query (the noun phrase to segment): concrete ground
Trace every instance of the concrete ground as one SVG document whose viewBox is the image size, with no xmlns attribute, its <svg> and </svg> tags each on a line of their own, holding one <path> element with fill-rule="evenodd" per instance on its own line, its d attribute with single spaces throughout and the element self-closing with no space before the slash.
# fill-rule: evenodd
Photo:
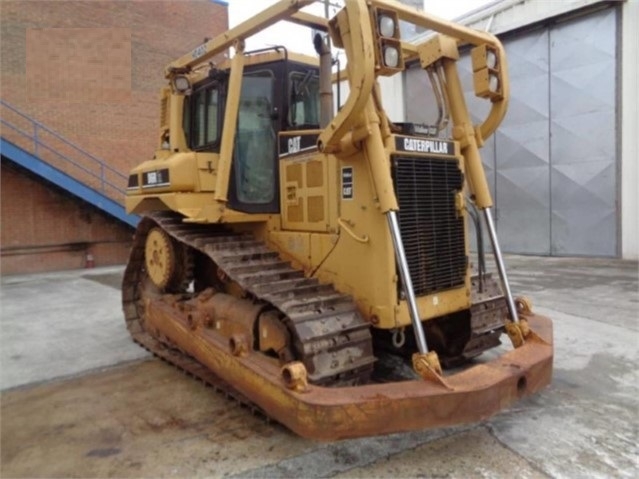
<svg viewBox="0 0 639 479">
<path fill-rule="evenodd" d="M 555 368 L 552 386 L 482 424 L 325 444 L 298 438 L 277 424 L 269 424 L 166 364 L 154 359 L 129 341 L 120 312 L 119 285 L 122 267 L 2 278 L 0 328 L 0 477 L 401 477 L 492 478 L 529 477 L 639 477 L 639 391 L 636 368 L 639 346 L 639 300 L 637 263 L 612 260 L 547 258 L 508 256 L 507 260 L 513 291 L 533 299 L 534 310 L 555 320 Z"/>
<path fill-rule="evenodd" d="M 2 277 L 0 296 L 1 300 L 1 317 L 0 388 L 5 389 L 76 374 L 151 356 L 132 342 L 122 319 L 120 288 L 123 267 L 102 268 L 44 274 Z"/>
</svg>

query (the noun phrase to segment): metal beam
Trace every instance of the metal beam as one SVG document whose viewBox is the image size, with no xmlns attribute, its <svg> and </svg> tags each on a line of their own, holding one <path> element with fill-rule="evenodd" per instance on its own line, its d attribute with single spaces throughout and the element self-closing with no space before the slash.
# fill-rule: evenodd
<svg viewBox="0 0 639 479">
<path fill-rule="evenodd" d="M 324 18 L 311 14 L 302 11 L 298 11 L 289 18 L 286 21 L 304 26 L 318 30 L 326 32 L 328 31 L 328 20 Z"/>
<path fill-rule="evenodd" d="M 165 70 L 165 74 L 167 77 L 171 74 L 173 70 L 188 69 L 196 65 L 204 62 L 232 46 L 237 40 L 243 40 L 268 27 L 284 19 L 289 18 L 301 9 L 308 5 L 312 4 L 315 0 L 282 0 L 231 29 L 209 41 L 199 46 L 168 65 Z"/>
<path fill-rule="evenodd" d="M 369 0 L 372 6 L 397 12 L 399 19 L 418 26 L 436 31 L 471 44 L 476 45 L 487 43 L 491 45 L 495 43 L 495 37 L 489 34 L 472 29 L 420 11 L 412 7 L 390 0 Z"/>
</svg>

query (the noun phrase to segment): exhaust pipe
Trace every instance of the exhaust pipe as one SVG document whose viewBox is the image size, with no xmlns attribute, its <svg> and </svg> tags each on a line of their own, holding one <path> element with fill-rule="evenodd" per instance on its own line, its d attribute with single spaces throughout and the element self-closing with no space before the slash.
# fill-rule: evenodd
<svg viewBox="0 0 639 479">
<path fill-rule="evenodd" d="M 333 100 L 332 77 L 332 60 L 330 43 L 330 39 L 328 35 L 323 35 L 319 32 L 314 35 L 313 41 L 315 49 L 320 57 L 320 78 L 319 82 L 320 104 L 320 128 L 324 128 L 328 126 L 333 117 Z"/>
</svg>

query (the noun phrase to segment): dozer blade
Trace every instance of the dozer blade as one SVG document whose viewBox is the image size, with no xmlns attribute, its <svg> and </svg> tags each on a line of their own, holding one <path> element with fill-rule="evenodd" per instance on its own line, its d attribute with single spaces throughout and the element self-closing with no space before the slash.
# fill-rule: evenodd
<svg viewBox="0 0 639 479">
<path fill-rule="evenodd" d="M 302 393 L 286 388 L 279 365 L 264 360 L 264 356 L 253 351 L 240 355 L 232 354 L 228 340 L 211 329 L 200 327 L 193 330 L 185 316 L 161 300 L 148 303 L 147 327 L 158 332 L 219 376 L 252 401 L 268 415 L 301 436 L 312 439 L 327 441 L 447 426 L 484 420 L 524 397 L 538 391 L 551 382 L 553 353 L 552 322 L 547 318 L 532 314 L 526 317 L 532 333 L 523 345 L 493 360 L 445 377 L 450 390 L 433 382 L 417 380 L 332 388 L 309 385 Z"/>
</svg>

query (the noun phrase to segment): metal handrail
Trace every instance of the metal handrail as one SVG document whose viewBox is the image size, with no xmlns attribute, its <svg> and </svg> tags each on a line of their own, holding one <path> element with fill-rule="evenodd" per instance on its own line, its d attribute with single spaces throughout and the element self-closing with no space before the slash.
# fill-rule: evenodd
<svg viewBox="0 0 639 479">
<path fill-rule="evenodd" d="M 126 184 L 127 176 L 100 159 L 89 153 L 81 148 L 50 128 L 22 112 L 4 100 L 0 98 L 0 105 L 18 115 L 31 124 L 31 132 L 22 129 L 15 124 L 10 122 L 2 115 L 0 115 L 0 124 L 8 127 L 24 137 L 33 141 L 33 153 L 38 157 L 41 150 L 51 151 L 59 158 L 72 165 L 91 177 L 99 181 L 99 191 L 108 196 L 107 189 L 113 189 L 124 196 L 125 190 L 122 185 Z M 80 154 L 92 164 L 98 168 L 99 174 L 75 161 L 71 158 L 62 154 L 45 141 L 42 132 L 46 133 L 53 136 L 63 144 L 69 147 L 74 151 Z M 106 179 L 105 172 L 110 173 L 122 180 L 119 186 Z"/>
</svg>

